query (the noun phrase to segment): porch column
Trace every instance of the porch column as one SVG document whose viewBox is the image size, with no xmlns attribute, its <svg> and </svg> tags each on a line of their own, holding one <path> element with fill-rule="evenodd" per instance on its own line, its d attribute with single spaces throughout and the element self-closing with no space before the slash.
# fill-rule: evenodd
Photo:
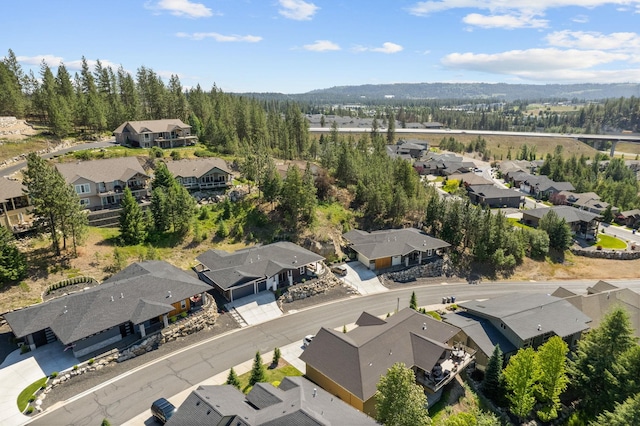
<svg viewBox="0 0 640 426">
<path fill-rule="evenodd" d="M 420 251 L 419 254 L 418 263 L 421 264 L 422 262 L 422 253 L 424 252 Z"/>
<path fill-rule="evenodd" d="M 27 343 L 29 347 L 31 350 L 35 350 L 36 348 L 36 346 L 33 339 L 33 335 L 31 334 L 30 334 L 26 336 L 27 338 Z"/>
<path fill-rule="evenodd" d="M 168 327 L 169 323 L 168 325 L 168 314 L 166 314 L 162 316 L 163 322 L 164 327 Z"/>
<path fill-rule="evenodd" d="M 287 270 L 289 271 L 287 272 L 289 285 L 293 285 L 293 274 L 291 270 Z"/>
<path fill-rule="evenodd" d="M 406 256 L 405 259 L 405 267 L 408 267 L 409 265 L 409 256 Z"/>
<path fill-rule="evenodd" d="M 144 323 L 140 324 L 139 325 L 139 330 L 141 334 L 141 338 L 142 336 L 143 338 L 146 336 L 146 332 L 145 328 Z"/>
</svg>

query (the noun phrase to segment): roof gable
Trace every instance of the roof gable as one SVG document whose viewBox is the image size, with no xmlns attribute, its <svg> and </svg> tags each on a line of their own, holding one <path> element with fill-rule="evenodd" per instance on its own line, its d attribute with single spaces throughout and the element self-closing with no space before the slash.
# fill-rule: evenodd
<svg viewBox="0 0 640 426">
<path fill-rule="evenodd" d="M 415 228 L 406 228 L 402 229 L 396 229 L 376 231 L 370 233 L 359 230 L 353 230 L 343 234 L 344 238 L 349 241 L 353 250 L 363 255 L 371 260 L 385 257 L 405 255 L 415 251 L 427 252 L 425 251 L 448 247 L 451 245 L 444 241 L 434 238 L 423 232 Z"/>
</svg>

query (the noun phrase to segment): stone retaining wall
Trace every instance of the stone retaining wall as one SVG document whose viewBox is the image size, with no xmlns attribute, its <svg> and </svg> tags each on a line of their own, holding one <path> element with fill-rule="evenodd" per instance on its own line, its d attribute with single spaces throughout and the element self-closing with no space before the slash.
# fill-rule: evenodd
<svg viewBox="0 0 640 426">
<path fill-rule="evenodd" d="M 631 260 L 640 259 L 640 251 L 624 251 L 602 250 L 586 250 L 578 248 L 571 248 L 570 251 L 575 255 L 593 258 L 600 258 L 618 260 Z"/>
<path fill-rule="evenodd" d="M 442 259 L 438 259 L 426 264 L 413 267 L 395 272 L 391 272 L 384 274 L 384 278 L 397 282 L 406 282 L 415 281 L 419 278 L 439 277 L 443 275 L 443 265 L 444 263 Z"/>
<path fill-rule="evenodd" d="M 287 303 L 313 296 L 319 294 L 324 294 L 332 288 L 342 285 L 342 282 L 331 273 L 329 272 L 319 278 L 310 280 L 304 283 L 294 285 L 289 287 L 286 293 L 281 296 L 278 300 L 279 305 L 281 308 L 283 303 Z M 352 292 L 357 293 L 355 289 Z"/>
</svg>

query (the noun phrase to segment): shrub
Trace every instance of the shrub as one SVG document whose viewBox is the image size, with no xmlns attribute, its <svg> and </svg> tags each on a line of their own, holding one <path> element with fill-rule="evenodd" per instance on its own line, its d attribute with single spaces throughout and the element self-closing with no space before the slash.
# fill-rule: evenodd
<svg viewBox="0 0 640 426">
<path fill-rule="evenodd" d="M 32 414 L 34 410 L 35 409 L 31 406 L 29 406 L 26 411 L 26 414 Z"/>
<path fill-rule="evenodd" d="M 181 153 L 178 151 L 174 150 L 170 152 L 170 157 L 171 155 L 172 160 L 176 161 L 181 159 Z"/>
<path fill-rule="evenodd" d="M 36 399 L 35 395 L 31 395 L 33 396 L 29 397 L 28 401 L 30 402 L 34 402 Z"/>
<path fill-rule="evenodd" d="M 31 350 L 29 345 L 23 344 L 20 349 L 22 355 L 26 353 L 31 351 L 29 350 Z"/>
<path fill-rule="evenodd" d="M 603 247 L 600 245 L 599 245 L 595 248 L 598 250 L 602 250 Z"/>
<path fill-rule="evenodd" d="M 55 379 L 58 375 L 59 373 L 56 371 L 55 371 L 51 373 L 50 377 L 51 379 Z"/>
<path fill-rule="evenodd" d="M 171 316 L 173 317 L 169 317 L 171 318 L 169 319 L 171 323 L 175 323 L 177 320 L 177 316 Z"/>
<path fill-rule="evenodd" d="M 108 419 L 104 418 L 101 424 L 101 426 L 111 426 L 111 424 L 108 420 Z"/>
<path fill-rule="evenodd" d="M 73 366 L 73 370 L 75 371 L 79 369 L 77 368 L 79 368 L 77 364 Z"/>
<path fill-rule="evenodd" d="M 161 158 L 165 155 L 164 154 L 161 148 L 157 147 L 154 147 L 150 149 L 149 154 L 150 158 Z"/>
<path fill-rule="evenodd" d="M 95 359 L 93 358 L 92 358 L 88 360 L 88 365 L 91 365 L 95 363 Z"/>
<path fill-rule="evenodd" d="M 277 366 L 281 357 L 281 352 L 280 348 L 276 347 L 274 350 L 272 361 L 272 365 Z"/>
<path fill-rule="evenodd" d="M 188 316 L 187 312 L 181 312 L 180 315 L 180 317 L 185 318 Z"/>
</svg>

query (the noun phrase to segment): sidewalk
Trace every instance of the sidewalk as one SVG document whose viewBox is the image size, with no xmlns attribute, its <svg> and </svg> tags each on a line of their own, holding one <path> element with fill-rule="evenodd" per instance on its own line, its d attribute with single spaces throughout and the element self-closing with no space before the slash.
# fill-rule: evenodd
<svg viewBox="0 0 640 426">
<path fill-rule="evenodd" d="M 12 352 L 0 366 L 0 423 L 4 426 L 24 425 L 33 418 L 24 415 L 18 410 L 17 401 L 18 395 L 27 387 L 39 379 L 56 371 L 59 372 L 70 368 L 79 363 L 71 351 L 63 352 L 63 346 L 59 341 L 43 346 L 25 354 L 21 354 L 19 350 Z"/>
</svg>

